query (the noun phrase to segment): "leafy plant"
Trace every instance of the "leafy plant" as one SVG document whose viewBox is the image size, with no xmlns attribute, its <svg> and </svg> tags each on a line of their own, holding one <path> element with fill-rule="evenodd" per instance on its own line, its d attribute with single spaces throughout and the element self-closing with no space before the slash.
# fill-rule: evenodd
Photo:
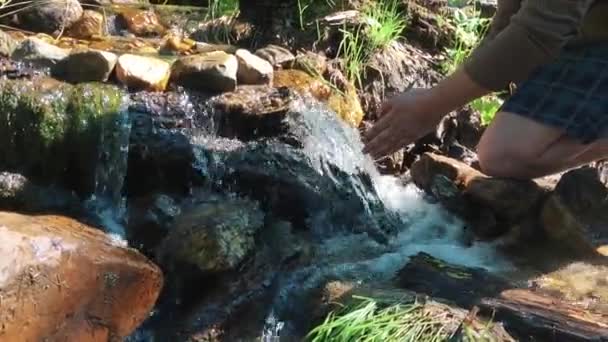
<svg viewBox="0 0 608 342">
<path fill-rule="evenodd" d="M 454 45 L 446 49 L 447 59 L 442 65 L 442 71 L 447 74 L 454 72 L 468 57 L 473 50 L 479 45 L 489 26 L 490 19 L 480 17 L 480 12 L 475 10 L 469 15 L 464 9 L 455 9 L 452 20 L 456 28 Z M 486 125 L 490 123 L 494 115 L 502 104 L 502 100 L 496 96 L 492 95 L 474 100 L 471 104 L 472 108 L 480 112 L 483 124 Z"/>
<path fill-rule="evenodd" d="M 385 0 L 387 1 L 369 2 L 362 10 L 363 26 L 358 26 L 353 29 L 349 30 L 345 26 L 342 30 L 343 36 L 339 46 L 338 52 L 344 59 L 346 74 L 347 78 L 361 87 L 361 79 L 367 63 L 373 52 L 388 45 L 399 37 L 407 26 L 407 22 L 406 18 L 399 9 L 400 1 L 396 0 Z"/>
<path fill-rule="evenodd" d="M 367 31 L 367 35 L 373 48 L 381 48 L 386 46 L 399 37 L 406 27 L 406 21 L 399 7 L 401 2 L 393 0 L 371 2 L 363 9 L 363 16 L 364 20 L 369 27 Z"/>
<path fill-rule="evenodd" d="M 348 342 L 352 341 L 367 342 L 401 341 L 406 342 L 434 342 L 445 341 L 448 334 L 443 328 L 438 317 L 434 317 L 423 309 L 423 305 L 415 304 L 398 304 L 382 307 L 373 299 L 362 297 L 353 297 L 359 302 L 355 304 L 346 306 L 336 312 L 330 313 L 322 324 L 313 329 L 305 339 L 311 342 L 331 341 L 340 342 Z"/>
</svg>

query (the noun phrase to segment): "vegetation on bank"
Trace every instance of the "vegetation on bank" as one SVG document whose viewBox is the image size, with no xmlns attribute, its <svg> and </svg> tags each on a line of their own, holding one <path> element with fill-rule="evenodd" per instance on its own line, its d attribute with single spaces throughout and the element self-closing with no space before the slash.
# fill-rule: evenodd
<svg viewBox="0 0 608 342">
<path fill-rule="evenodd" d="M 331 312 L 322 323 L 310 331 L 306 337 L 306 341 L 313 342 L 348 342 L 352 341 L 365 342 L 380 342 L 389 341 L 412 342 L 441 342 L 448 341 L 471 342 L 487 342 L 494 341 L 492 331 L 493 323 L 489 322 L 480 327 L 474 328 L 466 321 L 462 322 L 456 331 L 449 331 L 454 329 L 454 324 L 447 328 L 446 313 L 426 309 L 425 304 L 396 302 L 392 303 L 380 302 L 372 298 L 367 297 L 353 296 L 351 304 L 343 305 Z"/>
</svg>

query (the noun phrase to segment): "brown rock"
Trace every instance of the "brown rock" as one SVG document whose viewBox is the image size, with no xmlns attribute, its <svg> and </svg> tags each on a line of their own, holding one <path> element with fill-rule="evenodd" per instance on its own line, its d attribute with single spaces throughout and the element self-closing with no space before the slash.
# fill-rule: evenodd
<svg viewBox="0 0 608 342">
<path fill-rule="evenodd" d="M 342 120 L 355 127 L 359 126 L 363 118 L 364 114 L 357 96 L 355 87 L 349 83 L 343 85 L 344 90 L 340 91 L 337 90 L 321 77 L 314 77 L 303 71 L 295 69 L 279 70 L 275 72 L 274 81 L 274 86 L 279 87 L 286 87 L 304 94 L 310 94 L 318 100 L 326 103 L 331 109 L 337 113 Z"/>
<path fill-rule="evenodd" d="M 120 20 L 122 20 L 130 32 L 138 36 L 161 35 L 167 30 L 161 23 L 160 19 L 157 13 L 151 10 L 141 10 L 130 7 L 124 7 L 119 10 L 118 13 Z"/>
<path fill-rule="evenodd" d="M 116 73 L 118 80 L 130 88 L 157 91 L 161 91 L 165 89 L 169 80 L 171 68 L 170 64 L 157 58 L 126 54 L 119 57 L 116 66 Z"/>
<path fill-rule="evenodd" d="M 241 140 L 248 140 L 261 137 L 273 137 L 284 133 L 287 128 L 284 125 L 284 118 L 289 108 L 292 93 L 288 89 L 284 88 L 279 89 L 268 86 L 240 86 L 233 92 L 225 93 L 213 99 L 212 103 L 215 109 L 218 113 L 222 113 L 219 133 L 224 136 L 233 137 L 237 137 Z"/>
<path fill-rule="evenodd" d="M 238 60 L 238 71 L 237 76 L 239 83 L 246 84 L 268 84 L 272 82 L 274 71 L 272 65 L 267 61 L 253 54 L 245 49 L 239 49 L 235 55 Z"/>
<path fill-rule="evenodd" d="M 76 38 L 86 39 L 90 38 L 94 36 L 99 36 L 103 35 L 104 31 L 104 15 L 96 11 L 90 10 L 84 10 L 82 17 L 71 26 L 67 32 L 68 36 Z"/>
<path fill-rule="evenodd" d="M 163 283 L 162 274 L 158 267 L 134 250 L 123 247 L 101 232 L 90 228 L 70 219 L 57 216 L 31 216 L 2 212 L 0 216 L 0 252 L 3 256 L 0 260 L 0 288 L 2 295 L 2 305 L 0 309 L 0 336 L 7 341 L 98 341 L 119 340 L 128 336 L 142 323 L 155 303 Z"/>
<path fill-rule="evenodd" d="M 103 82 L 107 81 L 115 67 L 118 57 L 114 54 L 110 52 L 88 49 L 84 50 L 74 51 L 67 57 L 58 62 L 52 69 L 53 76 L 64 80 L 68 82 Z"/>
<path fill-rule="evenodd" d="M 173 82 L 186 88 L 198 90 L 202 90 L 217 91 L 221 92 L 226 91 L 231 91 L 236 88 L 237 80 L 238 62 L 236 56 L 220 51 L 216 51 L 208 53 L 187 56 L 179 58 L 173 65 L 171 72 L 171 78 Z"/>
<path fill-rule="evenodd" d="M 608 243 L 608 194 L 608 190 L 600 180 L 597 170 L 587 167 L 571 171 L 563 175 L 551 196 L 545 203 L 541 214 L 541 218 L 544 230 L 550 237 L 579 252 L 592 255 L 597 248 Z"/>
<path fill-rule="evenodd" d="M 266 60 L 275 67 L 280 67 L 287 68 L 292 66 L 295 59 L 295 56 L 286 48 L 275 45 L 269 45 L 265 47 L 257 50 L 254 54 L 259 57 Z"/>
</svg>

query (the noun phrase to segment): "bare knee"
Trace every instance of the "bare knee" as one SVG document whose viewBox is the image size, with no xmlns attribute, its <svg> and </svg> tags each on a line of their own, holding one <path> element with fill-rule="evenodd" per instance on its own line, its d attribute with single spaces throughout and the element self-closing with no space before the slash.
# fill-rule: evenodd
<svg viewBox="0 0 608 342">
<path fill-rule="evenodd" d="M 483 173 L 489 176 L 503 178 L 507 178 L 528 179 L 533 177 L 534 162 L 517 151 L 512 151 L 502 148 L 491 148 L 480 146 L 478 149 L 478 159 L 480 168 Z"/>
</svg>

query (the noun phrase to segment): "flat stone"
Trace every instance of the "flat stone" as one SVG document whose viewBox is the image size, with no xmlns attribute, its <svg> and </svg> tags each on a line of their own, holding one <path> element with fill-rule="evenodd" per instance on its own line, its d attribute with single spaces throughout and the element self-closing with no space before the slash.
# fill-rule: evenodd
<svg viewBox="0 0 608 342">
<path fill-rule="evenodd" d="M 116 67 L 116 74 L 119 81 L 130 88 L 155 91 L 163 91 L 167 86 L 171 73 L 171 67 L 169 63 L 155 58 L 128 54 L 119 56 Z"/>
<path fill-rule="evenodd" d="M 293 63 L 296 57 L 287 49 L 279 46 L 273 45 L 269 45 L 265 47 L 260 49 L 255 52 L 255 55 L 266 60 L 275 67 L 290 67 Z"/>
<path fill-rule="evenodd" d="M 253 54 L 249 51 L 245 49 L 239 49 L 235 54 L 239 63 L 237 76 L 239 83 L 250 84 L 267 84 L 272 82 L 274 69 L 271 64 L 267 61 Z"/>
<path fill-rule="evenodd" d="M 148 316 L 156 301 L 163 285 L 163 277 L 159 268 L 135 250 L 124 247 L 124 243 L 114 240 L 100 231 L 91 228 L 71 219 L 58 216 L 28 216 L 0 211 L 0 255 L 0 288 L 2 292 L 2 305 L 0 309 L 1 332 L 3 340 L 12 341 L 105 341 L 112 339 L 122 340 L 132 333 Z"/>
<path fill-rule="evenodd" d="M 218 91 L 221 92 L 235 90 L 237 81 L 238 62 L 236 56 L 219 51 L 203 54 L 193 55 L 180 58 L 173 64 L 171 72 L 171 78 L 173 82 L 186 88 L 200 90 Z"/>
<path fill-rule="evenodd" d="M 38 66 L 47 67 L 51 67 L 69 55 L 69 51 L 48 43 L 38 38 L 31 37 L 24 40 L 20 43 L 12 53 L 11 58 L 21 61 L 29 62 Z"/>
<path fill-rule="evenodd" d="M 72 83 L 81 82 L 92 82 L 96 81 L 103 82 L 107 81 L 115 67 L 118 57 L 114 53 L 91 49 L 73 52 L 53 67 L 52 72 L 53 76 Z"/>
</svg>

